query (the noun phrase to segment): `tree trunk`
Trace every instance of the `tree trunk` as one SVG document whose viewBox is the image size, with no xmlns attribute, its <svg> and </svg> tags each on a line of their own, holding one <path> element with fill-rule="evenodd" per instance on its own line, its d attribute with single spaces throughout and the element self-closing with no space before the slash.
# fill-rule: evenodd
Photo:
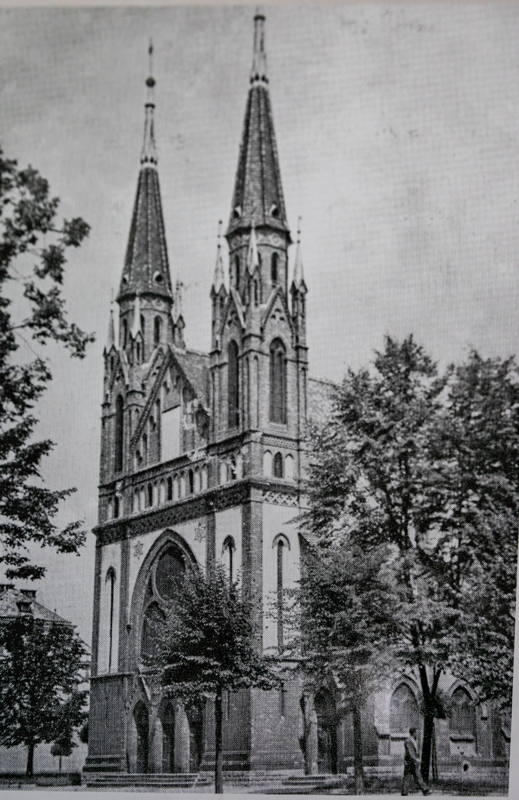
<svg viewBox="0 0 519 800">
<path fill-rule="evenodd" d="M 222 735 L 223 729 L 222 716 L 222 687 L 217 688 L 215 700 L 215 793 L 219 794 L 223 793 L 223 760 Z"/>
<path fill-rule="evenodd" d="M 424 715 L 423 734 L 422 748 L 421 767 L 422 776 L 426 784 L 429 780 L 429 777 L 434 729 L 434 717 L 432 713 L 426 710 Z"/>
<path fill-rule="evenodd" d="M 355 786 L 354 793 L 357 795 L 365 793 L 363 762 L 363 751 L 361 715 L 359 707 L 355 704 L 352 709 L 353 732 L 354 746 L 354 768 Z"/>
<path fill-rule="evenodd" d="M 434 670 L 432 684 L 429 684 L 426 666 L 420 666 L 419 671 L 423 698 L 424 712 L 423 734 L 422 745 L 421 769 L 423 780 L 427 783 L 429 778 L 433 739 L 434 733 L 435 706 L 436 696 L 441 670 Z"/>
<path fill-rule="evenodd" d="M 35 744 L 31 742 L 31 743 L 27 745 L 28 749 L 27 757 L 26 774 L 28 776 L 33 776 L 34 772 L 34 760 Z"/>
</svg>

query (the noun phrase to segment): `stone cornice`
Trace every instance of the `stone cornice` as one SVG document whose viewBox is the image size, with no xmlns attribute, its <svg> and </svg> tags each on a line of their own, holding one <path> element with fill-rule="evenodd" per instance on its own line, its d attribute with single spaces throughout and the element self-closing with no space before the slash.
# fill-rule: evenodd
<svg viewBox="0 0 519 800">
<path fill-rule="evenodd" d="M 284 481 L 249 478 L 211 489 L 194 496 L 177 501 L 170 502 L 158 508 L 154 508 L 97 526 L 92 530 L 97 539 L 97 547 L 170 526 L 174 526 L 179 523 L 204 516 L 212 512 L 222 510 L 245 503 L 249 500 L 252 492 L 258 490 L 269 496 L 279 495 L 278 503 L 296 506 L 300 503 L 300 491 L 297 485 L 291 485 Z"/>
</svg>

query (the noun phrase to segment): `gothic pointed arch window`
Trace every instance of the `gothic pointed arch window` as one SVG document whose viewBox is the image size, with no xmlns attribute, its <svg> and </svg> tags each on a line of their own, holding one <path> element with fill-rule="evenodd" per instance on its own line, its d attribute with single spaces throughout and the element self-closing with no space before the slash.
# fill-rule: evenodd
<svg viewBox="0 0 519 800">
<path fill-rule="evenodd" d="M 115 471 L 120 473 L 123 469 L 124 436 L 124 402 L 122 396 L 118 395 L 116 400 L 115 409 Z"/>
<path fill-rule="evenodd" d="M 173 499 L 173 482 L 171 476 L 167 478 L 166 485 L 166 497 L 167 501 L 172 501 Z"/>
<path fill-rule="evenodd" d="M 145 322 L 145 318 L 143 314 L 140 314 L 140 328 L 142 333 L 143 339 L 145 335 L 145 328 L 146 330 Z"/>
<path fill-rule="evenodd" d="M 390 705 L 390 730 L 391 734 L 407 734 L 410 727 L 419 727 L 419 711 L 415 696 L 410 687 L 405 683 L 401 683 L 396 688 L 391 696 Z"/>
<path fill-rule="evenodd" d="M 108 592 L 108 672 L 112 672 L 113 648 L 114 641 L 115 605 L 115 592 L 116 576 L 114 568 L 110 567 L 107 572 L 105 581 Z"/>
<path fill-rule="evenodd" d="M 155 346 L 159 345 L 161 341 L 162 329 L 162 321 L 159 316 L 155 316 L 154 321 L 154 344 Z"/>
<path fill-rule="evenodd" d="M 153 505 L 153 486 L 150 482 L 147 486 L 147 506 L 150 507 Z"/>
<path fill-rule="evenodd" d="M 147 581 L 147 585 L 145 593 L 140 637 L 141 651 L 141 657 L 152 656 L 157 652 L 158 641 L 160 633 L 161 624 L 164 618 L 163 606 L 176 598 L 180 590 L 182 580 L 186 571 L 187 559 L 179 546 L 173 542 L 168 542 L 153 561 Z"/>
<path fill-rule="evenodd" d="M 284 478 L 283 469 L 283 457 L 281 453 L 277 452 L 274 457 L 273 464 L 273 473 L 274 477 L 280 478 Z"/>
<path fill-rule="evenodd" d="M 239 357 L 238 346 L 235 340 L 230 340 L 228 347 L 228 427 L 237 427 L 239 423 L 240 410 L 239 397 L 240 390 L 239 383 Z"/>
<path fill-rule="evenodd" d="M 122 324 L 122 345 L 124 349 L 127 345 L 128 341 L 128 322 L 126 318 L 124 318 Z"/>
<path fill-rule="evenodd" d="M 224 568 L 229 579 L 229 583 L 231 587 L 235 579 L 234 570 L 234 563 L 236 546 L 232 536 L 227 536 L 224 540 L 222 550 L 222 557 Z"/>
<path fill-rule="evenodd" d="M 156 654 L 158 647 L 158 641 L 160 626 L 164 616 L 157 602 L 148 605 L 145 611 L 142 625 L 141 646 L 141 654 L 145 656 L 151 657 Z"/>
<path fill-rule="evenodd" d="M 236 290 L 239 291 L 240 287 L 240 261 L 239 257 L 236 257 L 234 261 L 234 265 L 235 269 L 234 268 L 235 286 Z"/>
<path fill-rule="evenodd" d="M 469 694 L 465 688 L 458 686 L 451 695 L 451 712 L 449 720 L 450 733 L 476 739 L 476 718 L 475 707 Z"/>
<path fill-rule="evenodd" d="M 279 258 L 278 253 L 274 252 L 271 257 L 271 282 L 273 287 L 277 285 L 279 281 Z"/>
<path fill-rule="evenodd" d="M 286 366 L 286 349 L 281 339 L 277 338 L 272 341 L 270 348 L 270 420 L 275 423 L 286 424 L 287 417 L 286 412 L 286 395 L 287 389 Z"/>
<path fill-rule="evenodd" d="M 284 602 L 286 570 L 286 563 L 287 553 L 290 548 L 290 544 L 284 535 L 280 534 L 275 537 L 273 544 L 276 560 L 276 606 L 277 628 L 277 642 L 278 652 L 282 653 L 284 646 Z"/>
</svg>

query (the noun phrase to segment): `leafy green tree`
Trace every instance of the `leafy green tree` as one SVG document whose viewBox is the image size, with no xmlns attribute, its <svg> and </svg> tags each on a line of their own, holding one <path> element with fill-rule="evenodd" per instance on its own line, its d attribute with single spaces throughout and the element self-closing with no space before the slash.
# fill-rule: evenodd
<svg viewBox="0 0 519 800">
<path fill-rule="evenodd" d="M 59 772 L 61 775 L 62 769 L 62 759 L 64 755 L 66 757 L 71 755 L 73 749 L 76 745 L 74 741 L 69 737 L 65 738 L 61 738 L 54 742 L 51 747 L 51 755 L 59 757 Z"/>
<path fill-rule="evenodd" d="M 442 713 L 438 683 L 443 670 L 450 669 L 467 677 L 467 653 L 475 667 L 469 677 L 477 678 L 475 689 L 482 687 L 482 671 L 491 665 L 493 635 L 503 627 L 497 615 L 486 616 L 480 638 L 471 642 L 474 608 L 468 599 L 475 591 L 482 572 L 487 576 L 489 592 L 495 592 L 512 616 L 506 624 L 507 638 L 499 638 L 503 652 L 511 642 L 517 535 L 517 471 L 518 432 L 517 371 L 513 361 L 484 360 L 472 352 L 466 364 L 440 374 L 436 365 L 411 336 L 401 342 L 386 337 L 384 350 L 376 355 L 372 370 L 349 371 L 336 393 L 332 418 L 317 432 L 309 480 L 310 507 L 303 524 L 320 540 L 332 542 L 346 536 L 368 551 L 389 545 L 395 578 L 402 591 L 401 617 L 404 621 L 397 653 L 402 664 L 417 670 L 421 684 L 423 718 L 422 773 L 428 780 L 435 717 Z M 498 570 L 490 569 L 503 537 L 506 541 L 506 586 L 504 592 Z"/>
<path fill-rule="evenodd" d="M 72 490 L 53 491 L 42 485 L 40 478 L 41 462 L 54 446 L 50 440 L 33 441 L 33 435 L 37 421 L 32 410 L 52 377 L 47 363 L 40 355 L 32 360 L 33 347 L 56 341 L 64 345 L 74 357 L 83 358 L 87 344 L 94 339 L 67 318 L 62 290 L 69 249 L 78 247 L 89 232 L 89 226 L 80 218 L 58 220 L 59 199 L 51 196 L 48 183 L 33 167 L 19 168 L 16 161 L 5 157 L 0 148 L 0 474 L 0 564 L 4 565 L 8 577 L 39 579 L 45 571 L 42 567 L 32 563 L 27 553 L 27 545 L 34 543 L 55 548 L 58 552 L 75 553 L 85 539 L 81 523 L 74 522 L 59 531 L 53 523 L 59 504 Z"/>
<path fill-rule="evenodd" d="M 392 648 L 398 640 L 400 625 L 399 615 L 400 601 L 389 563 L 388 547 L 384 546 L 368 552 L 340 537 L 335 543 L 314 548 L 306 557 L 303 580 L 296 592 L 296 606 L 300 614 L 299 637 L 295 640 L 305 677 L 317 689 L 331 679 L 338 688 L 340 699 L 339 715 L 351 714 L 354 750 L 355 791 L 358 795 L 364 793 L 362 710 L 370 694 L 382 685 L 395 666 Z"/>
<path fill-rule="evenodd" d="M 446 463 L 444 485 L 442 489 L 443 509 L 436 551 L 448 555 L 440 561 L 442 593 L 445 599 L 462 612 L 466 625 L 456 628 L 450 667 L 455 674 L 468 680 L 477 691 L 481 700 L 492 700 L 510 708 L 512 696 L 519 499 L 519 373 L 515 359 L 484 359 L 473 350 L 467 360 L 453 371 L 449 383 L 443 422 L 438 439 L 438 449 Z"/>
<path fill-rule="evenodd" d="M 81 664 L 85 651 L 83 644 L 71 626 L 63 624 L 36 619 L 30 615 L 22 615 L 14 618 L 2 620 L 0 624 L 0 743 L 7 747 L 22 745 L 27 747 L 27 775 L 33 775 L 35 747 L 42 742 L 63 742 L 71 738 L 72 731 L 85 720 L 86 715 L 83 709 L 87 693 L 78 689 L 81 679 Z"/>
<path fill-rule="evenodd" d="M 215 793 L 223 793 L 222 706 L 222 692 L 251 687 L 268 689 L 278 684 L 273 661 L 258 650 L 257 633 L 252 621 L 252 603 L 242 597 L 237 585 L 229 585 L 229 578 L 221 568 L 217 567 L 206 576 L 196 569 L 189 569 L 183 578 L 178 581 L 178 599 L 166 606 L 164 622 L 157 627 L 158 643 L 156 654 L 150 658 L 150 666 L 159 667 L 161 682 L 167 696 L 179 698 L 188 706 L 199 705 L 202 698 L 214 699 L 215 771 Z"/>
</svg>

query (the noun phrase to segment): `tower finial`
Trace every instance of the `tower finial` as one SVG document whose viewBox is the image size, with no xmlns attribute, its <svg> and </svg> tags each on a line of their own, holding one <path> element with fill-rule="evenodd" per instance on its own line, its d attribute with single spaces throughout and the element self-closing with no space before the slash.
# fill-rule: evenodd
<svg viewBox="0 0 519 800">
<path fill-rule="evenodd" d="M 157 164 L 157 156 L 154 131 L 154 112 L 155 106 L 154 93 L 154 89 L 156 82 L 153 76 L 153 43 L 150 38 L 148 49 L 149 65 L 149 74 L 146 80 L 147 94 L 145 109 L 144 141 L 141 156 L 141 164 L 149 166 Z"/>
<path fill-rule="evenodd" d="M 265 46 L 265 16 L 261 9 L 257 6 L 254 18 L 254 32 L 253 61 L 250 76 L 250 82 L 254 85 L 268 83 L 267 70 L 267 62 Z"/>
<path fill-rule="evenodd" d="M 217 240 L 217 254 L 213 282 L 214 291 L 217 293 L 221 287 L 225 284 L 223 263 L 221 251 L 221 239 L 223 222 L 220 219 L 218 223 Z"/>
<path fill-rule="evenodd" d="M 293 283 L 298 289 L 304 282 L 304 275 L 301 248 L 301 229 L 302 217 L 300 215 L 297 222 L 297 230 L 296 251 Z"/>
<path fill-rule="evenodd" d="M 113 290 L 112 288 L 110 306 L 109 322 L 107 340 L 104 352 L 107 353 L 114 347 L 116 347 L 115 326 L 114 320 L 113 301 Z"/>
</svg>

